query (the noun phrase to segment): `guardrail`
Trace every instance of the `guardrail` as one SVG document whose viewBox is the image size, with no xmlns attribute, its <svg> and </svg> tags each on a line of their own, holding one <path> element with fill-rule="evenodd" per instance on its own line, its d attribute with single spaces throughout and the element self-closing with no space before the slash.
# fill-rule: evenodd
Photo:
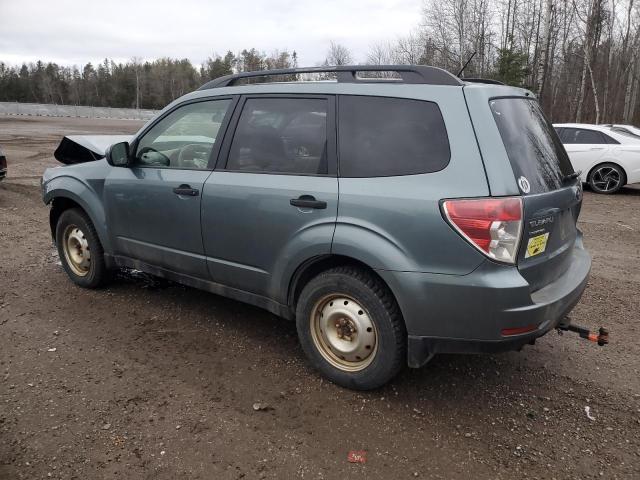
<svg viewBox="0 0 640 480">
<path fill-rule="evenodd" d="M 101 107 L 66 105 L 43 104 L 12 102 L 0 102 L 0 115 L 24 115 L 33 116 L 66 117 L 101 118 L 124 119 L 148 120 L 154 117 L 158 112 L 157 110 Z"/>
</svg>

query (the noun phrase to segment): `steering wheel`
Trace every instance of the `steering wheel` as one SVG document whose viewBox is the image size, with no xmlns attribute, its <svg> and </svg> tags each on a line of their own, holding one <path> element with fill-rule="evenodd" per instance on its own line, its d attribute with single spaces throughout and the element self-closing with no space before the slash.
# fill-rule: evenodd
<svg viewBox="0 0 640 480">
<path fill-rule="evenodd" d="M 170 166 L 170 158 L 163 153 L 156 150 L 148 146 L 146 146 L 139 150 L 137 156 L 141 164 L 153 166 L 155 165 L 162 166 Z"/>
<path fill-rule="evenodd" d="M 205 144 L 187 144 L 180 149 L 178 156 L 178 164 L 182 167 L 203 169 L 207 167 L 211 150 L 211 145 Z"/>
</svg>

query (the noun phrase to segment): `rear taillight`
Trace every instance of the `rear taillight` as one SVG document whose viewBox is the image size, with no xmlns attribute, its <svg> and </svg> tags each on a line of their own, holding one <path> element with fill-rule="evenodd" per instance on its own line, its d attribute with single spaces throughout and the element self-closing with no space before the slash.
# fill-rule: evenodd
<svg viewBox="0 0 640 480">
<path fill-rule="evenodd" d="M 490 258 L 507 263 L 515 263 L 522 230 L 522 201 L 520 197 L 506 197 L 504 198 L 490 198 L 447 200 L 443 202 L 442 207 L 444 214 L 453 227 L 467 240 L 474 246 Z"/>
</svg>

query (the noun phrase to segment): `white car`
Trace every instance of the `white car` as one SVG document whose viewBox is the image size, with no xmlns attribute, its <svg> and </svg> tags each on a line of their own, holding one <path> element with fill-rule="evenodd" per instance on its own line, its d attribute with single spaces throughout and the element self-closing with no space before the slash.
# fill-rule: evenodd
<svg viewBox="0 0 640 480">
<path fill-rule="evenodd" d="M 617 192 L 626 184 L 640 183 L 640 136 L 636 137 L 633 131 L 620 131 L 621 128 L 628 129 L 636 127 L 619 125 L 613 126 L 582 124 L 553 124 L 568 154 L 574 169 L 581 172 L 580 178 L 583 182 L 588 183 L 595 192 L 608 194 Z"/>
</svg>

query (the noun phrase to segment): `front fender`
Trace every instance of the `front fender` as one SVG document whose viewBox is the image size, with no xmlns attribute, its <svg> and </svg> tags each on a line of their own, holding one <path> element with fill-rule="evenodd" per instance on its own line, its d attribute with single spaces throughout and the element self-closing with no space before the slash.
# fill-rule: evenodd
<svg viewBox="0 0 640 480">
<path fill-rule="evenodd" d="M 60 176 L 50 179 L 43 187 L 43 200 L 45 204 L 49 204 L 57 198 L 65 198 L 71 200 L 79 205 L 89 217 L 95 228 L 103 248 L 106 253 L 111 253 L 112 251 L 107 232 L 106 215 L 101 200 L 93 189 L 81 181 L 76 178 L 68 176 Z"/>
</svg>

